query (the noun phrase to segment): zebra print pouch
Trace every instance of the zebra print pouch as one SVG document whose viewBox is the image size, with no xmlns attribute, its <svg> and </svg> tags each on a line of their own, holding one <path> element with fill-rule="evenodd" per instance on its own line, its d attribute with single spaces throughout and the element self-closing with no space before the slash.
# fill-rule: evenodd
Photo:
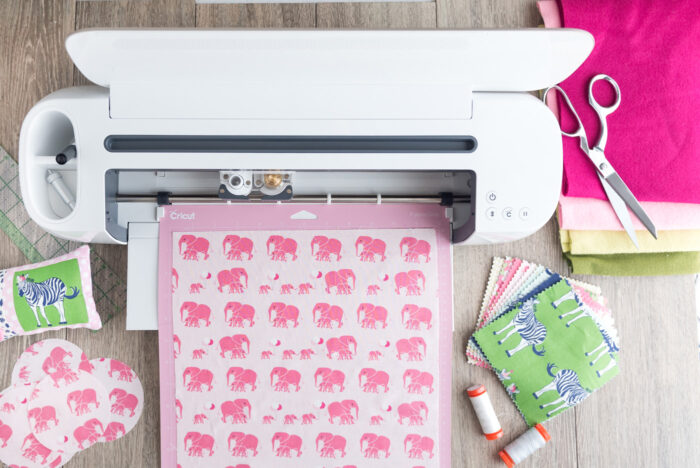
<svg viewBox="0 0 700 468">
<path fill-rule="evenodd" d="M 619 372 L 617 365 L 617 334 L 611 323 L 604 323 L 583 304 L 568 281 L 562 279 L 528 298 L 476 332 L 473 338 L 477 346 L 496 373 L 529 426 L 542 422 L 579 403 L 607 382 Z"/>
<path fill-rule="evenodd" d="M 16 335 L 34 334 L 57 328 L 80 328 L 100 329 L 102 324 L 93 299 L 89 247 L 83 246 L 69 253 L 47 261 L 4 270 L 0 270 L 0 342 Z"/>
</svg>

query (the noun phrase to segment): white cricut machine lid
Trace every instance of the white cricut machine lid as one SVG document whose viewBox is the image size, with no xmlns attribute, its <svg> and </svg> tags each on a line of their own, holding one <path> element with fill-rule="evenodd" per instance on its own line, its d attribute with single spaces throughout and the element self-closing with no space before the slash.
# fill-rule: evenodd
<svg viewBox="0 0 700 468">
<path fill-rule="evenodd" d="M 66 41 L 67 50 L 80 71 L 93 82 L 110 89 L 110 118 L 201 118 L 278 119 L 424 119 L 457 120 L 471 118 L 471 92 L 519 92 L 541 89 L 561 81 L 583 61 L 593 47 L 593 37 L 585 31 L 573 30 L 465 31 L 441 30 L 420 31 L 230 30 L 92 30 L 73 33 Z"/>
</svg>

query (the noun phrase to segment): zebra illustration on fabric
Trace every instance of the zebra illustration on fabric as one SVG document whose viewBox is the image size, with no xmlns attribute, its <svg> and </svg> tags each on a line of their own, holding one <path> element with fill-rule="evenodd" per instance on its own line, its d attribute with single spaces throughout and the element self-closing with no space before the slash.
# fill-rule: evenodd
<svg viewBox="0 0 700 468">
<path fill-rule="evenodd" d="M 25 275 L 19 275 L 17 281 L 17 285 L 19 296 L 24 297 L 27 303 L 32 310 L 37 321 L 37 327 L 42 327 L 37 310 L 38 308 L 48 327 L 52 326 L 45 313 L 45 307 L 51 305 L 55 306 L 60 315 L 60 324 L 67 324 L 63 303 L 64 299 L 72 299 L 78 296 L 80 289 L 73 286 L 71 295 L 66 295 L 66 285 L 60 278 L 52 277 L 37 284 L 30 278 Z"/>
<path fill-rule="evenodd" d="M 603 340 L 599 346 L 584 354 L 588 357 L 596 355 L 589 363 L 590 366 L 595 366 L 596 364 L 603 356 L 607 355 L 611 358 L 609 362 L 603 369 L 596 371 L 597 376 L 601 377 L 616 366 L 615 354 L 620 351 L 619 344 L 619 338 L 616 331 L 613 327 L 608 327 L 604 324 L 597 321 Z"/>
<path fill-rule="evenodd" d="M 575 314 L 578 314 L 566 323 L 567 329 L 574 322 L 580 319 L 589 316 L 593 316 L 587 306 L 582 303 L 576 296 L 575 292 L 573 290 L 569 290 L 566 294 L 551 303 L 554 309 L 558 308 L 560 304 L 568 300 L 574 300 L 578 306 L 578 307 L 568 312 L 562 314 L 558 316 L 559 319 L 563 319 L 568 316 Z"/>
<path fill-rule="evenodd" d="M 541 350 L 537 350 L 537 345 L 541 345 L 545 340 L 547 333 L 546 327 L 535 317 L 535 305 L 540 303 L 537 299 L 531 298 L 524 302 L 518 311 L 508 324 L 500 330 L 492 332 L 495 335 L 500 335 L 510 328 L 512 329 L 497 343 L 501 345 L 513 334 L 518 333 L 521 339 L 519 344 L 515 348 L 506 351 L 507 357 L 512 357 L 514 354 L 528 346 L 532 346 L 532 352 L 539 356 L 543 356 L 545 351 L 543 346 Z"/>
<path fill-rule="evenodd" d="M 589 396 L 591 392 L 583 388 L 575 371 L 568 369 L 560 369 L 553 374 L 553 370 L 557 369 L 555 364 L 551 363 L 547 365 L 547 372 L 554 379 L 550 383 L 546 385 L 540 390 L 533 393 L 534 398 L 539 399 L 544 393 L 555 390 L 560 397 L 548 403 L 539 406 L 540 410 L 554 405 L 561 404 L 557 407 L 548 411 L 546 415 L 548 418 L 557 411 L 571 407 L 576 405 Z"/>
</svg>

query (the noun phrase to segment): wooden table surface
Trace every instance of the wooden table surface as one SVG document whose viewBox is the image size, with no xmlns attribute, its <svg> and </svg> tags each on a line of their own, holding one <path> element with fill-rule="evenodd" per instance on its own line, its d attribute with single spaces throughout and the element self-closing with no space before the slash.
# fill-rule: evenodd
<svg viewBox="0 0 700 468">
<path fill-rule="evenodd" d="M 700 462 L 700 379 L 691 276 L 677 277 L 633 278 L 583 277 L 587 281 L 600 285 L 609 298 L 621 336 L 620 375 L 581 405 L 545 424 L 553 440 L 521 467 L 559 467 L 698 466 Z M 534 0 L 443 0 L 421 3 L 239 5 L 195 5 L 194 0 L 77 1 L 73 0 L 0 0 L 0 144 L 16 157 L 19 129 L 25 114 L 37 100 L 56 89 L 87 83 L 65 54 L 64 38 L 75 30 L 94 27 L 364 28 L 509 28 L 537 26 L 539 19 Z M 553 221 L 535 235 L 516 243 L 484 247 L 458 247 L 454 248 L 455 322 L 453 368 L 452 467 L 502 467 L 496 452 L 525 429 L 525 424 L 492 373 L 466 364 L 463 351 L 474 325 L 492 256 L 514 255 L 547 265 L 564 274 L 569 270 L 562 258 Z M 125 314 L 122 310 L 98 332 L 79 330 L 51 332 L 29 338 L 19 337 L 0 344 L 0 357 L 6 364 L 0 371 L 0 384 L 9 386 L 11 366 L 25 347 L 40 338 L 59 337 L 74 341 L 91 357 L 115 357 L 133 365 L 144 383 L 147 405 L 139 425 L 123 439 L 79 453 L 67 465 L 73 467 L 155 467 L 159 465 L 158 356 L 157 332 L 125 332 Z M 507 436 L 496 442 L 485 442 L 463 390 L 475 382 L 486 383 Z M 124 281 L 126 277 L 126 247 L 94 246 Z M 0 232 L 0 268 L 25 264 L 26 260 L 4 234 Z"/>
</svg>

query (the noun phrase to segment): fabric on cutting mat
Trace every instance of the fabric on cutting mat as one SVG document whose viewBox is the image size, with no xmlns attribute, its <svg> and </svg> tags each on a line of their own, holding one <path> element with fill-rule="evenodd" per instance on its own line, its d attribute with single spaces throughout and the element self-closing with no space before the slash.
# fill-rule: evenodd
<svg viewBox="0 0 700 468">
<path fill-rule="evenodd" d="M 558 213 L 559 224 L 561 229 L 578 230 L 599 230 L 624 231 L 609 201 L 590 198 L 567 197 L 562 195 L 559 202 Z M 654 222 L 658 231 L 684 230 L 700 230 L 700 204 L 653 202 L 641 202 L 644 209 Z M 645 228 L 637 218 L 632 213 L 631 217 L 635 230 L 644 230 Z"/>
<path fill-rule="evenodd" d="M 171 268 L 177 273 L 178 283 L 172 286 L 170 315 L 174 334 L 166 355 L 174 348 L 174 378 L 177 463 L 184 468 L 208 463 L 228 467 L 248 461 L 263 466 L 383 466 L 389 462 L 404 466 L 449 467 L 449 366 L 450 316 L 439 307 L 451 298 L 448 227 L 442 208 L 431 207 L 442 227 L 407 229 L 289 229 L 288 216 L 300 208 L 271 206 L 267 207 L 235 207 L 197 208 L 194 212 L 196 230 L 161 229 L 161 243 L 167 235 L 173 248 L 165 273 L 170 284 Z M 321 221 L 332 214 L 339 226 L 367 224 L 373 213 L 390 213 L 402 208 L 343 207 L 342 215 L 329 206 L 311 208 Z M 250 208 L 258 210 L 257 216 L 285 226 L 285 230 L 241 229 L 241 223 L 250 213 Z M 207 212 L 216 212 L 216 230 L 203 230 Z M 413 206 L 405 209 L 403 217 L 420 214 Z"/>
<path fill-rule="evenodd" d="M 562 229 L 560 233 L 560 239 L 563 251 L 575 254 L 596 254 L 600 255 L 613 254 L 626 254 L 643 253 L 700 251 L 700 230 L 657 231 L 657 240 L 646 230 L 636 232 L 639 245 L 639 249 L 634 245 L 625 231 L 570 230 Z"/>
<path fill-rule="evenodd" d="M 569 253 L 564 253 L 574 274 L 589 275 L 630 276 L 658 276 L 691 274 L 700 273 L 700 252 L 670 252 L 665 253 L 612 254 L 608 255 L 573 255 Z"/>
<path fill-rule="evenodd" d="M 578 404 L 620 372 L 616 362 L 617 349 L 607 340 L 591 314 L 579 307 L 579 301 L 569 284 L 564 279 L 560 281 L 506 313 L 475 333 L 474 338 L 529 426 L 543 422 Z"/>
<path fill-rule="evenodd" d="M 621 106 L 608 117 L 607 158 L 638 199 L 644 201 L 700 203 L 700 121 L 697 110 L 700 106 L 700 17 L 697 0 L 678 0 L 671 3 L 646 0 L 615 2 L 595 0 L 561 0 L 563 27 L 583 29 L 592 33 L 595 39 L 595 46 L 589 58 L 562 84 L 587 131 L 590 147 L 597 141 L 600 126 L 596 114 L 588 103 L 587 93 L 589 80 L 596 74 L 603 73 L 614 77 L 621 89 Z M 582 151 L 577 138 L 564 138 L 564 195 L 576 197 L 607 198 L 596 175 L 594 167 Z M 595 90 L 600 102 L 612 102 L 612 89 L 601 83 Z M 562 128 L 572 128 L 572 118 L 562 111 Z"/>
</svg>

